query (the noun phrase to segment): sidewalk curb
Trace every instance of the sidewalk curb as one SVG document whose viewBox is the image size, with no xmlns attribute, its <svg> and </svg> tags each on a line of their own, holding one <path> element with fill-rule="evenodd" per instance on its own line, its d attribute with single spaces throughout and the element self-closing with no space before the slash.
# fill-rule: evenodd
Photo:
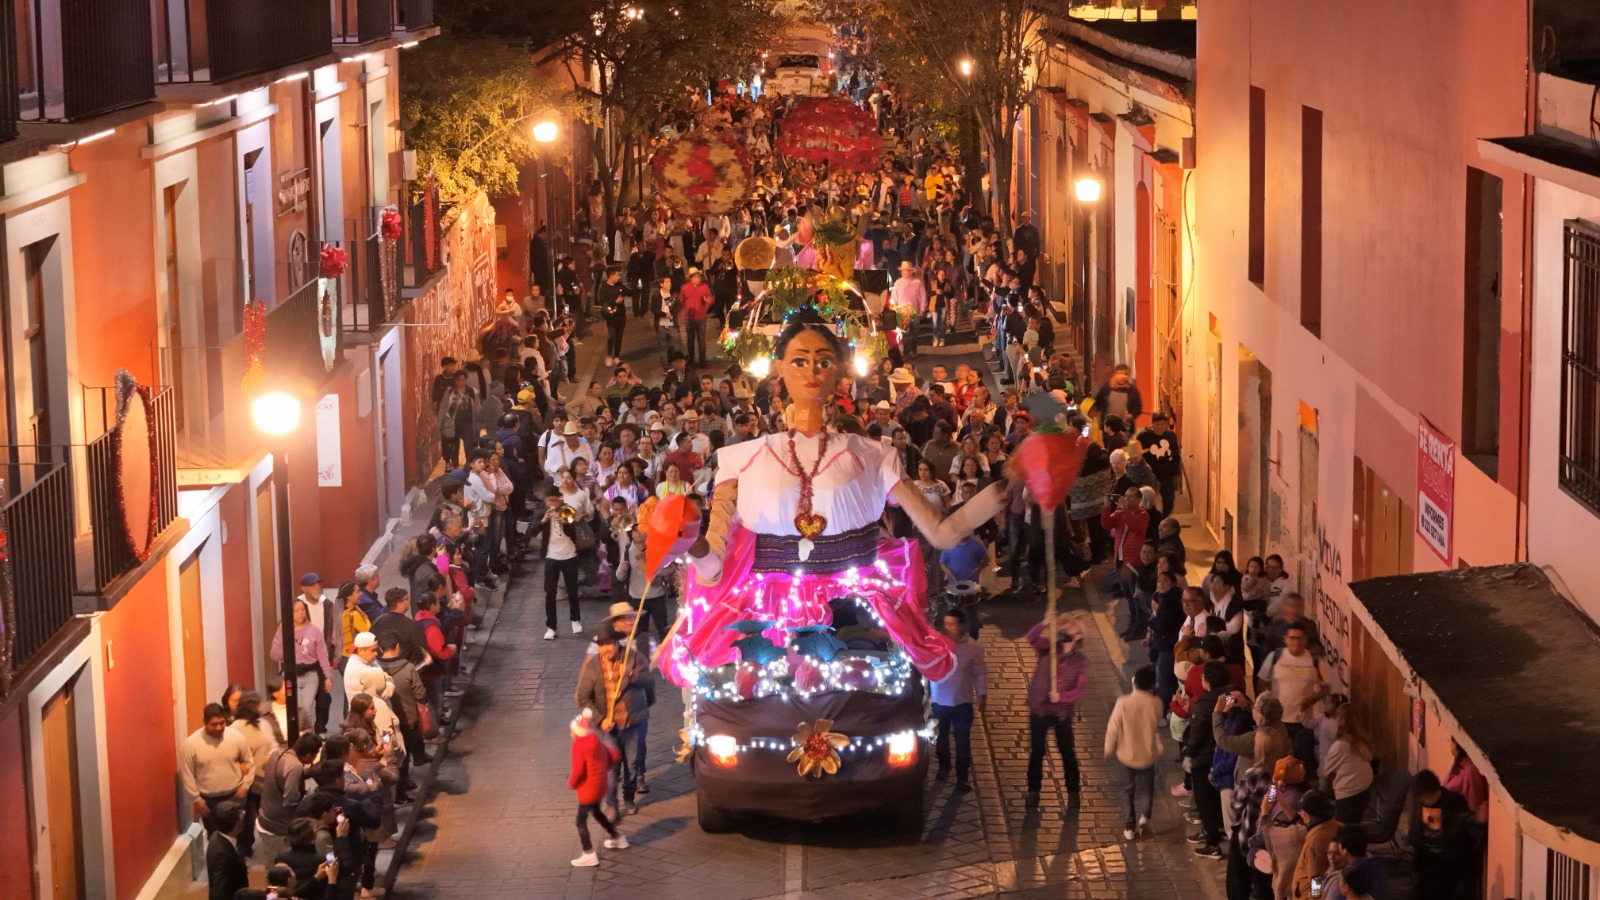
<svg viewBox="0 0 1600 900">
<path fill-rule="evenodd" d="M 439 770 L 448 755 L 449 747 L 461 728 L 460 716 L 467 693 L 454 700 L 452 725 L 445 731 L 444 740 L 433 747 L 433 761 L 424 767 L 413 767 L 413 776 L 417 782 L 417 802 L 412 804 L 410 813 L 401 824 L 395 847 L 387 852 L 390 858 L 385 866 L 380 859 L 381 875 L 377 884 L 388 893 L 393 893 L 395 883 L 407 861 L 411 840 L 427 806 L 431 789 L 437 780 Z M 475 634 L 476 638 L 466 657 L 472 675 L 466 680 L 465 687 L 469 693 L 474 684 L 482 659 L 489 647 L 511 584 L 508 580 L 503 587 L 489 595 L 487 609 Z"/>
</svg>

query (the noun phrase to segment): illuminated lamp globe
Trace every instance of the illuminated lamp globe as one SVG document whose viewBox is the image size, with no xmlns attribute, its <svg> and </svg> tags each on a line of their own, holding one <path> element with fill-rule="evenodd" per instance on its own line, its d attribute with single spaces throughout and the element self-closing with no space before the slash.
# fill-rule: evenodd
<svg viewBox="0 0 1600 900">
<path fill-rule="evenodd" d="M 1074 185 L 1076 199 L 1082 203 L 1093 203 L 1099 201 L 1101 194 L 1101 183 L 1098 179 L 1085 177 L 1077 180 Z"/>
<path fill-rule="evenodd" d="M 871 370 L 871 361 L 866 355 L 857 354 L 853 360 L 853 368 L 857 377 L 864 378 L 868 376 Z"/>
<path fill-rule="evenodd" d="M 750 361 L 745 367 L 746 371 L 751 375 L 757 378 L 763 378 L 767 377 L 771 369 L 771 360 L 770 356 L 764 355 L 760 355 Z"/>
<path fill-rule="evenodd" d="M 299 424 L 301 416 L 301 404 L 300 400 L 286 393 L 275 391 L 264 394 L 253 401 L 250 408 L 252 422 L 257 430 L 265 434 L 276 436 L 286 435 L 295 431 Z"/>
<path fill-rule="evenodd" d="M 539 143 L 551 143 L 557 139 L 559 132 L 558 123 L 551 121 L 541 121 L 533 126 L 533 136 L 535 141 Z"/>
</svg>

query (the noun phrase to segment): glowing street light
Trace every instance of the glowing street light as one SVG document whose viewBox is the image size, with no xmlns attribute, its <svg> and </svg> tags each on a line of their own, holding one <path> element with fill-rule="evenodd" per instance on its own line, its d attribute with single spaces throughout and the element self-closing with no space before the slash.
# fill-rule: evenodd
<svg viewBox="0 0 1600 900">
<path fill-rule="evenodd" d="M 255 399 L 251 404 L 250 411 L 253 424 L 261 432 L 268 435 L 278 437 L 292 433 L 299 425 L 301 414 L 301 402 L 296 398 L 286 393 L 276 391 L 267 393 Z"/>
<path fill-rule="evenodd" d="M 745 368 L 748 373 L 757 378 L 766 378 L 770 372 L 772 360 L 770 356 L 764 354 L 756 357 L 746 364 Z"/>
<path fill-rule="evenodd" d="M 1074 185 L 1076 199 L 1082 203 L 1094 203 L 1100 199 L 1102 186 L 1100 180 L 1092 177 L 1085 177 L 1077 180 Z"/>
<path fill-rule="evenodd" d="M 970 77 L 973 72 L 973 61 L 969 58 L 964 58 L 958 62 L 960 74 L 965 77 Z"/>
<path fill-rule="evenodd" d="M 629 6 L 623 9 L 624 17 L 630 21 L 636 21 L 641 20 L 644 16 L 644 10 L 636 6 Z"/>
<path fill-rule="evenodd" d="M 553 121 L 545 120 L 535 124 L 533 128 L 533 136 L 536 143 L 547 144 L 556 141 L 559 134 L 559 125 Z"/>
</svg>

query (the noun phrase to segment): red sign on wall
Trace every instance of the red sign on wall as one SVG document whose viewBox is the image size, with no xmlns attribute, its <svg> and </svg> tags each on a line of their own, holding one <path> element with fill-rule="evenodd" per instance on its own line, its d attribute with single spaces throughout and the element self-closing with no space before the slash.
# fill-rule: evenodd
<svg viewBox="0 0 1600 900">
<path fill-rule="evenodd" d="M 1454 478 L 1456 447 L 1453 441 L 1432 427 L 1425 418 L 1419 416 L 1417 464 L 1417 532 L 1447 565 L 1452 563 L 1452 533 Z"/>
</svg>

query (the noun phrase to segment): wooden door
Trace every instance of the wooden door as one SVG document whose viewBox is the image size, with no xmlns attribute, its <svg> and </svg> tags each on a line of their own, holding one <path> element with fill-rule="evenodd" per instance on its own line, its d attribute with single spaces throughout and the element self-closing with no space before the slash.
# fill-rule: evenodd
<svg viewBox="0 0 1600 900">
<path fill-rule="evenodd" d="M 55 898 L 81 898 L 85 896 L 82 836 L 80 829 L 80 798 L 75 689 L 76 677 L 46 703 L 41 713 L 41 726 L 46 795 L 45 801 L 51 880 L 49 895 Z"/>
<path fill-rule="evenodd" d="M 204 725 L 203 709 L 210 700 L 207 689 L 201 582 L 200 577 L 199 550 L 181 565 L 178 578 L 180 599 L 181 635 L 181 662 L 185 687 L 185 733 L 191 733 Z"/>
</svg>

